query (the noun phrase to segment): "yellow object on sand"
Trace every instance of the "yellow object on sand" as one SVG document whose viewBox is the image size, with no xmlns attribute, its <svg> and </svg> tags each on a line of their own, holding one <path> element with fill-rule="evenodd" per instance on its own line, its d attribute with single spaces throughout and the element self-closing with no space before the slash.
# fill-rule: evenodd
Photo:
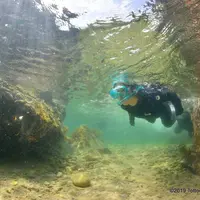
<svg viewBox="0 0 200 200">
<path fill-rule="evenodd" d="M 128 105 L 135 106 L 137 104 L 138 100 L 139 99 L 135 96 L 132 97 L 124 102 L 123 101 L 123 105 Z"/>
<path fill-rule="evenodd" d="M 19 183 L 17 181 L 13 181 L 10 183 L 14 186 L 15 186 Z"/>
<path fill-rule="evenodd" d="M 85 187 L 89 187 L 91 184 L 90 180 L 87 174 L 85 173 L 76 173 L 78 174 L 73 174 L 72 177 L 72 181 L 75 186 L 84 188 Z"/>
</svg>

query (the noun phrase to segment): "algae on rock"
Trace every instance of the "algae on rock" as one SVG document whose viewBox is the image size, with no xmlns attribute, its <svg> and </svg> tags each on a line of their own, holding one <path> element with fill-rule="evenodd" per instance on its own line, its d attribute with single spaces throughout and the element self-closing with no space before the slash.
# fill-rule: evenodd
<svg viewBox="0 0 200 200">
<path fill-rule="evenodd" d="M 110 153 L 109 149 L 105 148 L 105 147 L 104 143 L 100 137 L 102 134 L 103 133 L 99 130 L 90 128 L 85 125 L 82 125 L 74 131 L 71 136 L 70 140 L 74 148 L 78 150 L 78 151 L 87 150 L 94 152 L 103 153 Z"/>
<path fill-rule="evenodd" d="M 193 144 L 188 147 L 186 146 L 185 145 L 180 147 L 180 150 L 184 157 L 184 167 L 188 168 L 191 172 L 196 174 L 200 175 L 200 99 L 197 99 L 195 105 L 194 104 L 191 113 L 193 125 L 194 132 L 193 135 Z"/>
<path fill-rule="evenodd" d="M 25 155 L 31 152 L 35 152 L 36 154 L 40 154 L 50 152 L 52 148 L 56 151 L 54 148 L 60 141 L 64 140 L 63 131 L 68 130 L 62 126 L 62 112 L 60 108 L 55 105 L 54 107 L 47 104 L 32 92 L 28 91 L 23 88 L 19 86 L 14 86 L 3 81 L 0 81 L 0 96 L 1 100 L 0 109 L 0 133 L 1 153 L 6 153 L 7 156 L 9 153 L 14 154 L 20 153 Z"/>
</svg>

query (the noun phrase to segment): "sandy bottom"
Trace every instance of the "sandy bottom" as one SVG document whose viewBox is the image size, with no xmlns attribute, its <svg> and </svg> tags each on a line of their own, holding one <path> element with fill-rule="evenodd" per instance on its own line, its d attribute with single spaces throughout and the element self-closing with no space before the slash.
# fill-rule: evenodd
<svg viewBox="0 0 200 200">
<path fill-rule="evenodd" d="M 39 162 L 32 161 L 4 162 L 0 162 L 0 200 L 48 200 L 133 200 L 165 200 L 200 199 L 200 177 L 192 174 L 186 170 L 182 169 L 180 164 L 181 158 L 179 154 L 177 146 L 173 145 L 167 146 L 157 146 L 151 145 L 149 146 L 120 146 L 110 147 L 112 153 L 102 155 L 92 152 L 73 155 L 73 157 L 64 161 L 65 167 L 60 168 Z M 70 177 L 77 172 L 87 172 L 91 180 L 91 186 L 86 188 L 79 188 L 73 185 Z M 181 190 L 177 193 L 171 192 L 169 188 L 176 188 Z"/>
</svg>

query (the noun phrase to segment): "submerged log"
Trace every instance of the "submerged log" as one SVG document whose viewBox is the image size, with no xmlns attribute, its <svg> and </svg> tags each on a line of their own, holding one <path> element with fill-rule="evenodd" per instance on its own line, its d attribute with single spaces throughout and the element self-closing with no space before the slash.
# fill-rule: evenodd
<svg viewBox="0 0 200 200">
<path fill-rule="evenodd" d="M 63 113 L 63 108 L 55 104 L 53 105 L 49 105 L 43 100 L 39 98 L 36 93 L 32 91 L 28 91 L 19 86 L 14 86 L 4 81 L 0 81 L 0 155 L 3 154 L 7 155 L 10 154 L 23 154 L 32 153 L 41 154 L 49 152 L 61 141 L 64 141 L 64 135 L 67 129 L 62 126 Z"/>
</svg>

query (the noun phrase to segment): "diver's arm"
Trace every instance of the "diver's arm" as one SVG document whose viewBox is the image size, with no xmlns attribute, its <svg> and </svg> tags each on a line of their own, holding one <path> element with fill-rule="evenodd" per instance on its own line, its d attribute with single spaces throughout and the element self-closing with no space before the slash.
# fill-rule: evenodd
<svg viewBox="0 0 200 200">
<path fill-rule="evenodd" d="M 128 112 L 129 116 L 129 122 L 131 126 L 134 126 L 135 124 L 135 117 L 132 113 Z"/>
<path fill-rule="evenodd" d="M 121 104 L 121 108 L 126 111 L 128 112 L 129 118 L 129 122 L 131 126 L 134 126 L 135 124 L 135 117 L 133 113 L 129 112 L 129 110 L 126 106 L 122 105 Z"/>
</svg>

